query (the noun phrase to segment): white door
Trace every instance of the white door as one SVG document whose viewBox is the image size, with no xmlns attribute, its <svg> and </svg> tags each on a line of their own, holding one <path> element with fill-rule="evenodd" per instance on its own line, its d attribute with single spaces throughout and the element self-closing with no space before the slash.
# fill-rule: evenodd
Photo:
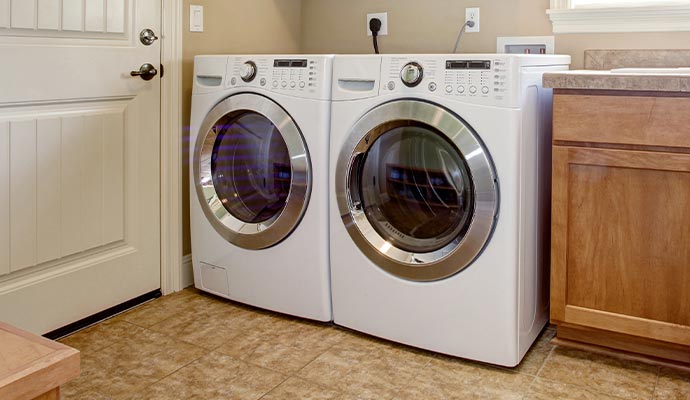
<svg viewBox="0 0 690 400">
<path fill-rule="evenodd" d="M 140 32 L 146 27 L 160 34 L 161 2 L 152 0 L 0 0 L 0 319 L 36 333 L 45 333 L 133 298 L 160 288 L 159 142 L 160 138 L 160 75 L 148 81 L 129 74 L 147 62 L 160 69 L 160 40 L 147 47 L 140 40 Z"/>
</svg>

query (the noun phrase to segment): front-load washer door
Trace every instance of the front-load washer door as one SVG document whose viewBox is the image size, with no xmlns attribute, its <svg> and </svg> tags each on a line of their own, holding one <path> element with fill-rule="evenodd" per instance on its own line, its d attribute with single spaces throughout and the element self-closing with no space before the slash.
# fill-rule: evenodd
<svg viewBox="0 0 690 400">
<path fill-rule="evenodd" d="M 199 201 L 206 217 L 218 233 L 231 243 L 245 249 L 262 249 L 275 245 L 287 237 L 299 223 L 306 210 L 311 192 L 311 168 L 309 154 L 303 137 L 296 123 L 286 111 L 275 102 L 261 95 L 244 93 L 231 96 L 214 107 L 201 125 L 194 152 L 194 182 Z"/>
<path fill-rule="evenodd" d="M 452 276 L 470 265 L 479 255 L 489 241 L 497 219 L 499 195 L 498 182 L 491 158 L 476 132 L 458 116 L 440 106 L 417 100 L 401 100 L 383 104 L 370 111 L 355 124 L 339 157 L 336 169 L 336 193 L 340 214 L 351 237 L 363 253 L 379 267 L 396 276 L 414 281 L 433 281 Z"/>
</svg>

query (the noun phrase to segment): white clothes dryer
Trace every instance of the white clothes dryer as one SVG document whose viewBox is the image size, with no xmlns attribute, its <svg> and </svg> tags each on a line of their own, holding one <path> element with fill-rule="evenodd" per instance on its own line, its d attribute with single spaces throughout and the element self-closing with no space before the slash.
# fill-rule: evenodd
<svg viewBox="0 0 690 400">
<path fill-rule="evenodd" d="M 517 365 L 548 320 L 548 274 L 550 187 L 550 137 L 551 91 L 541 87 L 542 73 L 569 69 L 570 57 L 540 55 L 452 54 L 440 55 L 335 56 L 333 78 L 330 177 L 331 280 L 335 323 L 397 342 L 455 356 L 508 366 Z"/>
<path fill-rule="evenodd" d="M 227 56 L 199 56 L 195 58 L 190 135 L 190 192 L 192 250 L 195 286 L 202 290 L 250 305 L 314 320 L 327 321 L 332 320 L 328 260 L 328 189 L 327 182 L 332 56 L 270 55 Z"/>
</svg>

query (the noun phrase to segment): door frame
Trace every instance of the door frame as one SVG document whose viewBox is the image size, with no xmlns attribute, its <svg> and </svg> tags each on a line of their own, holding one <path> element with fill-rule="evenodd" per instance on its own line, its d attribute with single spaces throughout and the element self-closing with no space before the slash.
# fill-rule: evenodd
<svg viewBox="0 0 690 400">
<path fill-rule="evenodd" d="M 161 97 L 160 174 L 161 196 L 160 209 L 161 215 L 160 248 L 161 290 L 164 295 L 181 290 L 191 283 L 187 269 L 189 261 L 183 257 L 182 220 L 183 213 L 182 204 L 182 141 L 183 135 L 182 126 L 182 38 L 184 29 L 182 0 L 162 0 L 161 27 L 161 63 L 165 68 L 165 75 L 161 80 Z"/>
</svg>

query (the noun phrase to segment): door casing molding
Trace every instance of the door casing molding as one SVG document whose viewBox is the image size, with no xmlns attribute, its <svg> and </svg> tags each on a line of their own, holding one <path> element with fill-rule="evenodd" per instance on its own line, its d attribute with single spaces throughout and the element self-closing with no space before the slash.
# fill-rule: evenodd
<svg viewBox="0 0 690 400">
<path fill-rule="evenodd" d="M 161 80 L 161 146 L 160 150 L 161 170 L 161 227 L 161 258 L 161 289 L 163 294 L 169 294 L 183 289 L 185 282 L 183 275 L 182 213 L 182 119 L 182 45 L 183 23 L 183 0 L 162 0 L 161 62 L 164 67 L 164 76 Z"/>
</svg>

